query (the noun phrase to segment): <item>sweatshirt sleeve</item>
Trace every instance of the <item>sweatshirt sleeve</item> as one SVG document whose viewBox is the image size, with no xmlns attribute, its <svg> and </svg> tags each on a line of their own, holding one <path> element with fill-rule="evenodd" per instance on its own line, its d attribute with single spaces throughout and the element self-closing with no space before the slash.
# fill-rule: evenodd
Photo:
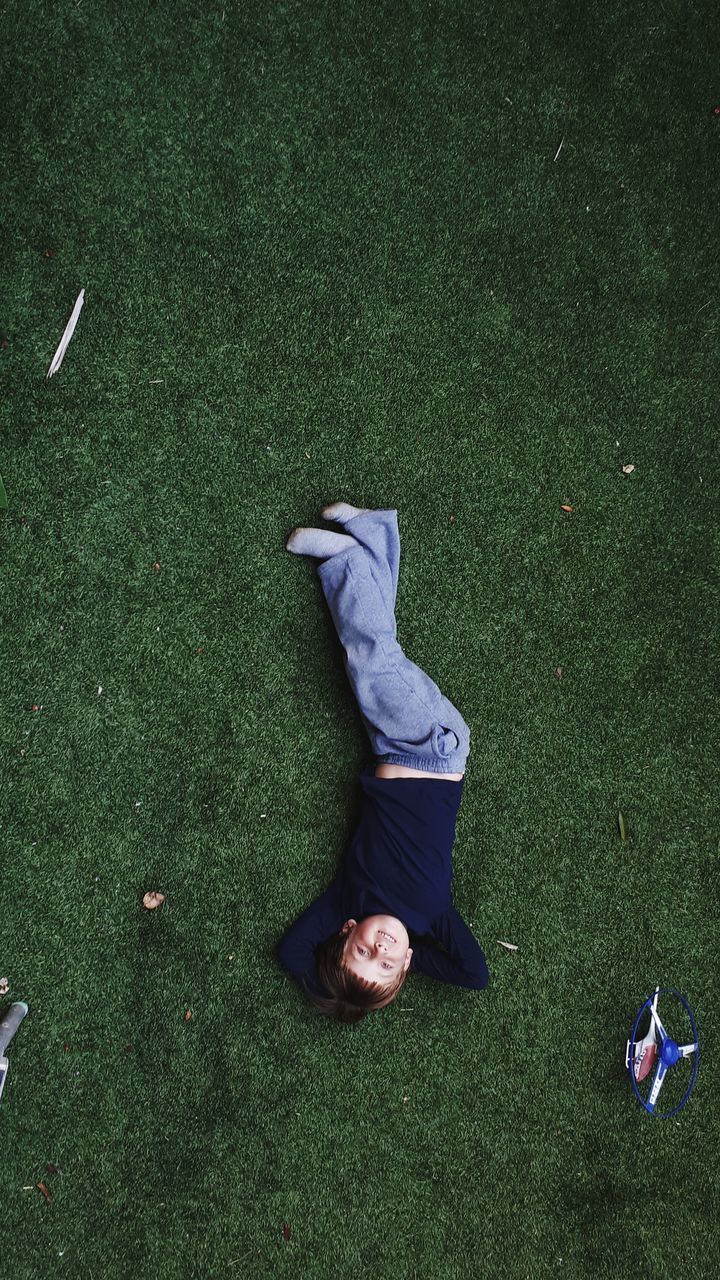
<svg viewBox="0 0 720 1280">
<path fill-rule="evenodd" d="M 342 922 L 338 887 L 334 884 L 316 899 L 284 934 L 277 946 L 277 957 L 280 963 L 294 979 L 300 983 L 304 980 L 313 991 L 323 994 L 323 989 L 318 980 L 314 954 L 315 946 L 340 929 Z"/>
<path fill-rule="evenodd" d="M 472 989 L 484 989 L 488 983 L 488 972 L 485 957 L 476 940 L 465 922 L 454 906 L 437 918 L 432 924 L 432 934 L 445 950 L 440 950 L 419 941 L 413 948 L 411 971 L 416 971 L 440 981 Z"/>
</svg>

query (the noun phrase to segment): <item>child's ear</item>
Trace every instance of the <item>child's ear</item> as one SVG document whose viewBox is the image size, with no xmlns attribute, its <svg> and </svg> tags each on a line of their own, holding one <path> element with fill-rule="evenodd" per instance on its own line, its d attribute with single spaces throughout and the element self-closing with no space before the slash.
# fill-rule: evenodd
<svg viewBox="0 0 720 1280">
<path fill-rule="evenodd" d="M 346 933 L 358 923 L 354 918 L 350 918 L 343 924 L 340 931 Z"/>
<path fill-rule="evenodd" d="M 406 955 L 406 959 L 404 965 L 404 972 L 407 972 L 413 955 L 413 949 L 409 948 Z"/>
</svg>

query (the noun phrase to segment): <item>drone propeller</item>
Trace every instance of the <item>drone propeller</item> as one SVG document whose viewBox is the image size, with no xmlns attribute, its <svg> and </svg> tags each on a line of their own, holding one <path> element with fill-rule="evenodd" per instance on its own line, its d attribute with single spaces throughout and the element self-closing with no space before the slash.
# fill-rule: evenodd
<svg viewBox="0 0 720 1280">
<path fill-rule="evenodd" d="M 652 1022 L 657 1028 L 663 1040 L 667 1039 L 667 1034 L 657 1012 L 657 1001 L 660 988 L 656 986 L 656 990 L 652 1002 L 649 1007 Z"/>
<path fill-rule="evenodd" d="M 646 1104 L 646 1108 L 651 1114 L 654 1110 L 660 1090 L 667 1074 L 668 1068 L 661 1059 L 658 1063 L 656 1074 L 653 1081 L 649 1097 Z"/>
</svg>

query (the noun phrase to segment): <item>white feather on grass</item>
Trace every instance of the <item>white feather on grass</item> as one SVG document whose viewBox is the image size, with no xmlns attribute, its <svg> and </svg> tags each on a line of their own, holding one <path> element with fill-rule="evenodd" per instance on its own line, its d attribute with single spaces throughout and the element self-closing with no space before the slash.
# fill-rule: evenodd
<svg viewBox="0 0 720 1280">
<path fill-rule="evenodd" d="M 84 301 L 85 289 L 83 288 L 77 298 L 71 315 L 49 368 L 46 378 L 50 378 L 59 369 L 70 341 L 73 335 Z"/>
</svg>

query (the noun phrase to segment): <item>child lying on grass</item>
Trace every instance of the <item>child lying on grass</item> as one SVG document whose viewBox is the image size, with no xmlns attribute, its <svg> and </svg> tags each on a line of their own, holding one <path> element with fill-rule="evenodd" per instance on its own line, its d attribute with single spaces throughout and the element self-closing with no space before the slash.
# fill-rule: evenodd
<svg viewBox="0 0 720 1280">
<path fill-rule="evenodd" d="M 413 970 L 462 987 L 481 989 L 489 982 L 485 956 L 451 900 L 451 855 L 471 732 L 455 707 L 444 697 L 433 681 L 404 655 L 396 639 L 395 607 L 400 551 L 396 510 L 362 510 L 340 502 L 324 508 L 323 517 L 346 528 L 344 534 L 302 527 L 292 532 L 286 550 L 320 559 L 317 571 L 343 649 L 345 665 L 377 762 L 360 772 L 364 808 L 343 866 L 333 883 L 286 932 L 277 949 L 280 962 L 303 986 L 314 1008 L 343 1022 L 355 1022 L 392 1001 Z"/>
</svg>

